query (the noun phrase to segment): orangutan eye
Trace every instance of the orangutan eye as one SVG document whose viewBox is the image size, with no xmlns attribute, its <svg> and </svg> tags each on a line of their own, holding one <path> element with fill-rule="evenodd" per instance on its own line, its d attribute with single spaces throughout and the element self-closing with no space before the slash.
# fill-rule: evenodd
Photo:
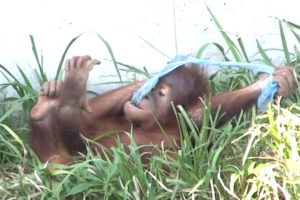
<svg viewBox="0 0 300 200">
<path fill-rule="evenodd" d="M 159 90 L 158 95 L 161 97 L 165 96 L 165 95 L 161 90 L 160 92 Z"/>
</svg>

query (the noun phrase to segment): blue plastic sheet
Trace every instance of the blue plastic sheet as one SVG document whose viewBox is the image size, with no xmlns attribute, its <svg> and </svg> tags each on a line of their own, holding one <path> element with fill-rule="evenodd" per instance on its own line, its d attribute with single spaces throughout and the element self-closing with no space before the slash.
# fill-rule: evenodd
<svg viewBox="0 0 300 200">
<path fill-rule="evenodd" d="M 172 60 L 164 67 L 162 71 L 156 74 L 151 78 L 140 88 L 135 92 L 131 101 L 133 105 L 138 105 L 144 96 L 148 94 L 157 84 L 160 78 L 168 74 L 179 67 L 185 64 L 190 63 L 198 64 L 202 67 L 207 67 L 212 66 L 221 68 L 228 67 L 233 67 L 242 68 L 255 71 L 256 72 L 260 72 L 269 73 L 270 77 L 265 80 L 261 85 L 261 93 L 258 99 L 257 104 L 258 109 L 263 110 L 265 109 L 267 104 L 272 100 L 275 94 L 278 90 L 278 85 L 273 78 L 271 74 L 274 72 L 274 68 L 272 66 L 261 64 L 248 63 L 236 62 L 229 62 L 215 61 L 204 59 L 199 59 L 189 56 L 177 56 Z"/>
</svg>

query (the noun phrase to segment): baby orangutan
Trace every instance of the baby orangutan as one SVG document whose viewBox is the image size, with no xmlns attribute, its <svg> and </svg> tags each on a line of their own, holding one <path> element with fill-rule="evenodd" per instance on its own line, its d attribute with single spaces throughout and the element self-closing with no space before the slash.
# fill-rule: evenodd
<svg viewBox="0 0 300 200">
<path fill-rule="evenodd" d="M 209 89 L 207 77 L 201 68 L 191 64 L 177 69 L 160 79 L 156 87 L 146 96 L 142 100 L 138 106 L 133 106 L 130 101 L 134 93 L 144 82 L 136 82 L 110 91 L 88 100 L 86 90 L 89 73 L 94 65 L 100 64 L 100 61 L 93 59 L 89 56 L 72 57 L 66 63 L 64 81 L 54 80 L 44 83 L 36 104 L 30 114 L 30 124 L 31 128 L 30 139 L 32 148 L 42 162 L 59 163 L 65 164 L 72 161 L 72 156 L 79 152 L 84 152 L 86 148 L 81 136 L 91 139 L 101 138 L 95 141 L 106 148 L 116 145 L 116 138 L 126 145 L 131 143 L 127 134 L 133 126 L 133 136 L 138 146 L 142 146 L 141 152 L 150 152 L 154 150 L 147 144 L 160 145 L 163 141 L 166 147 L 180 146 L 180 132 L 177 121 L 172 109 L 171 102 L 175 105 L 183 105 L 191 119 L 195 121 L 197 125 L 201 126 L 202 120 L 203 106 L 198 97 L 209 96 Z M 261 90 L 260 85 L 261 79 L 254 83 L 238 90 L 211 97 L 210 102 L 212 106 L 212 115 L 216 113 L 219 106 L 222 116 L 219 123 L 222 124 L 248 108 L 256 102 Z M 291 95 L 294 83 L 292 67 L 284 67 L 276 70 L 273 75 L 279 86 L 278 95 L 287 97 Z M 117 135 L 106 137 L 98 137 L 102 134 L 109 131 L 115 131 Z M 164 135 L 157 122 L 164 128 Z"/>
</svg>

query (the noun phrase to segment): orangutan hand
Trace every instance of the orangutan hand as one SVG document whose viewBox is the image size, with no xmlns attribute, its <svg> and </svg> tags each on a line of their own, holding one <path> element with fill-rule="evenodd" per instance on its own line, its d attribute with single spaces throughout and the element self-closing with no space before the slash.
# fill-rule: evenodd
<svg viewBox="0 0 300 200">
<path fill-rule="evenodd" d="M 279 89 L 277 93 L 277 96 L 288 97 L 292 95 L 296 80 L 294 68 L 286 66 L 286 67 L 277 68 L 273 74 L 273 76 L 276 82 L 278 83 Z"/>
</svg>

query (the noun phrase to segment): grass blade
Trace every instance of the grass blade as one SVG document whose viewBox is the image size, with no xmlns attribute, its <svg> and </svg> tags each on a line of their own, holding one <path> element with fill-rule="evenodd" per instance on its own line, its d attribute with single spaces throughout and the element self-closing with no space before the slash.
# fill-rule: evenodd
<svg viewBox="0 0 300 200">
<path fill-rule="evenodd" d="M 123 83 L 123 82 L 119 68 L 113 52 L 112 49 L 109 44 L 100 34 L 96 33 L 98 37 L 104 44 L 109 52 L 110 55 L 116 70 L 118 76 L 121 83 Z"/>
<path fill-rule="evenodd" d="M 291 66 L 291 61 L 289 56 L 289 52 L 286 39 L 282 24 L 282 23 L 279 19 L 279 22 L 280 34 L 283 48 L 286 61 L 286 64 L 290 66 Z"/>
<path fill-rule="evenodd" d="M 67 53 L 69 49 L 76 40 L 81 36 L 83 35 L 81 34 L 80 34 L 74 38 L 70 41 L 65 49 L 58 65 L 57 71 L 56 72 L 55 79 L 60 79 L 60 77 L 62 69 L 63 63 L 65 59 Z"/>
<path fill-rule="evenodd" d="M 231 52 L 232 53 L 235 60 L 239 62 L 240 61 L 241 61 L 240 53 L 239 52 L 237 48 L 230 38 L 225 32 L 223 28 L 215 16 L 207 5 L 206 4 L 207 9 L 211 16 L 219 31 L 222 35 Z"/>
<path fill-rule="evenodd" d="M 223 56 L 225 61 L 229 61 L 230 59 L 227 57 L 224 49 L 220 44 L 216 43 L 207 43 L 201 46 L 201 47 L 196 54 L 196 58 L 201 58 L 204 52 L 208 47 L 212 45 L 216 47 L 221 53 Z"/>
<path fill-rule="evenodd" d="M 245 49 L 244 44 L 241 37 L 238 38 L 238 42 L 239 44 L 245 59 L 247 62 L 251 62 L 250 61 Z"/>
<path fill-rule="evenodd" d="M 43 68 L 43 64 L 39 59 L 34 38 L 31 34 L 30 37 L 30 39 L 32 47 L 32 50 L 35 58 L 38 65 L 39 73 L 38 80 L 39 78 L 40 85 L 46 81 L 48 80 Z"/>
<path fill-rule="evenodd" d="M 258 40 L 256 40 L 258 51 L 259 49 L 259 52 L 263 58 L 265 63 L 272 66 L 272 61 L 271 60 L 267 55 L 265 51 L 260 44 Z"/>
<path fill-rule="evenodd" d="M 120 69 L 120 70 L 128 72 L 127 71 L 135 72 L 133 73 L 141 74 L 147 77 L 148 78 L 152 77 L 151 76 L 151 75 L 145 67 L 143 67 L 143 69 L 126 64 L 119 62 L 117 62 L 117 64 L 122 66 L 128 69 Z"/>
<path fill-rule="evenodd" d="M 18 66 L 19 71 L 25 83 L 26 89 L 27 92 L 34 96 L 37 96 L 38 94 L 38 93 L 33 87 L 27 76 L 25 74 L 23 70 Z"/>
</svg>

